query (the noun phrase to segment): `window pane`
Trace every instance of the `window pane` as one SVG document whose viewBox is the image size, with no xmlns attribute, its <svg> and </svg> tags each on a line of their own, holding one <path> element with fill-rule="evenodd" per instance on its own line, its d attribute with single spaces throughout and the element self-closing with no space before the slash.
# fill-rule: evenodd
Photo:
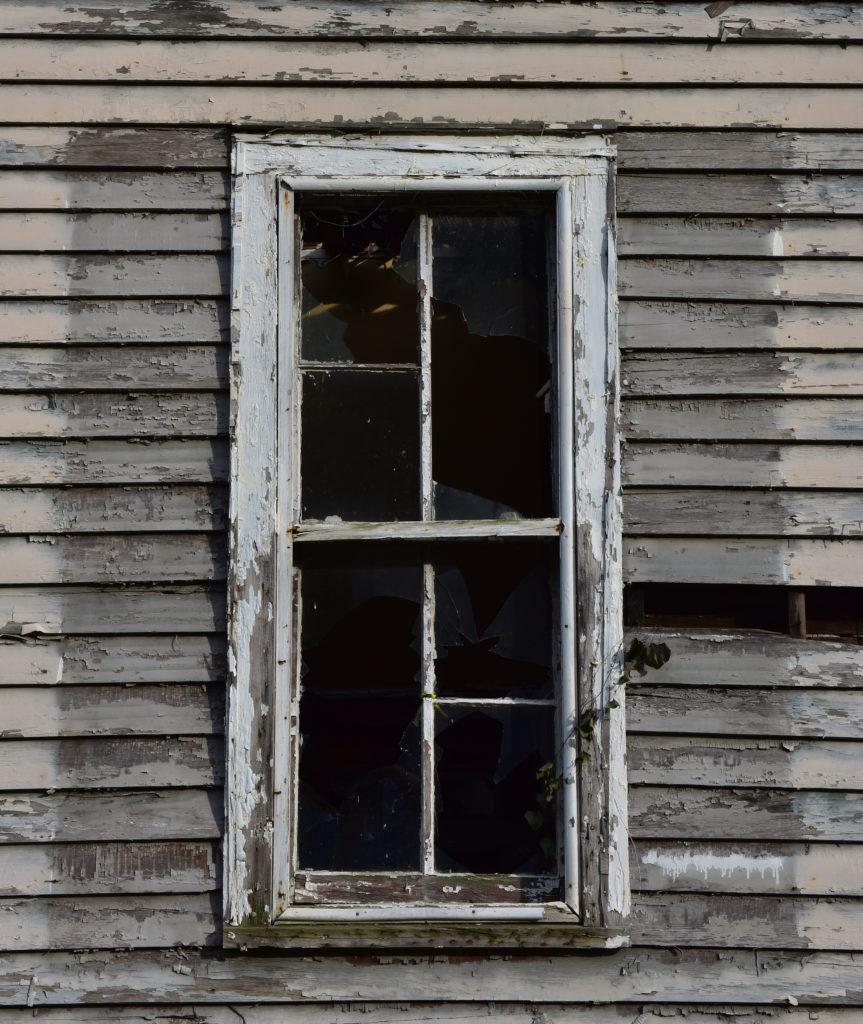
<svg viewBox="0 0 863 1024">
<path fill-rule="evenodd" d="M 543 764 L 554 761 L 554 714 L 551 708 L 511 707 L 473 707 L 438 705 L 436 720 L 436 870 L 475 873 L 556 874 L 556 795 L 547 800 L 547 788 L 536 776 Z"/>
<path fill-rule="evenodd" d="M 373 567 L 355 564 L 302 569 L 301 668 L 298 857 L 300 867 L 337 870 L 416 870 L 419 866 L 421 803 L 420 732 L 420 606 L 422 590 L 422 569 L 411 566 Z"/>
<path fill-rule="evenodd" d="M 390 208 L 378 198 L 357 200 L 330 200 L 328 205 L 315 205 L 302 211 L 301 359 L 309 361 L 375 363 L 384 362 L 417 363 L 418 317 L 416 276 L 417 220 L 415 211 Z"/>
<path fill-rule="evenodd" d="M 302 518 L 321 519 L 332 516 L 355 521 L 419 520 L 420 516 L 419 495 L 419 382 L 417 374 L 409 371 L 324 370 L 303 372 L 302 441 Z"/>
<path fill-rule="evenodd" d="M 433 222 L 432 433 L 435 516 L 439 519 L 553 515 L 551 477 L 551 365 L 548 353 L 549 332 L 546 215 L 543 211 L 499 213 L 479 212 L 436 215 Z"/>
</svg>

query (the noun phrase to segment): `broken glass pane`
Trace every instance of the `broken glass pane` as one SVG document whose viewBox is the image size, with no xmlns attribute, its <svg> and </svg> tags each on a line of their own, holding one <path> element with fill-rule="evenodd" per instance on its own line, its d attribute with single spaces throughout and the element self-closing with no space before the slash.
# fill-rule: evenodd
<svg viewBox="0 0 863 1024">
<path fill-rule="evenodd" d="M 416 273 L 417 215 L 412 209 L 397 209 L 375 197 L 352 200 L 330 200 L 325 206 L 318 203 L 301 211 L 301 359 L 308 361 L 370 363 L 417 363 L 418 317 Z"/>
<path fill-rule="evenodd" d="M 468 706 L 440 704 L 436 705 L 436 808 L 435 843 L 436 869 L 441 871 L 540 875 L 557 873 L 556 795 L 537 775 L 543 765 L 554 761 L 554 716 L 552 708 Z"/>
<path fill-rule="evenodd" d="M 420 519 L 419 378 L 413 371 L 343 370 L 304 371 L 303 376 L 302 433 L 301 453 L 302 471 L 302 518 L 320 520 L 332 515 L 348 521 L 387 521 Z"/>
<path fill-rule="evenodd" d="M 508 697 L 551 698 L 553 694 L 552 657 L 552 611 L 549 556 L 544 547 L 510 544 L 505 546 L 466 547 L 453 552 L 457 556 L 450 564 L 437 567 L 435 577 L 436 692 L 443 697 Z"/>
<path fill-rule="evenodd" d="M 301 673 L 298 838 L 298 859 L 300 867 L 336 870 L 418 870 L 421 809 L 420 728 L 420 608 L 423 571 L 417 566 L 385 565 L 378 567 L 354 564 L 307 566 L 301 570 Z"/>
</svg>

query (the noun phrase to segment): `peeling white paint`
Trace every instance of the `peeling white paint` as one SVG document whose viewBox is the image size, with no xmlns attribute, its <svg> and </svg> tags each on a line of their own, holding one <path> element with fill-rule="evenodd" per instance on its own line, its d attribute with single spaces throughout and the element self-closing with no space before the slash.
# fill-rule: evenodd
<svg viewBox="0 0 863 1024">
<path fill-rule="evenodd" d="M 689 872 L 696 873 L 708 880 L 711 874 L 718 873 L 723 879 L 741 872 L 747 879 L 756 874 L 762 877 L 773 876 L 774 882 L 778 885 L 784 858 L 773 856 L 748 856 L 738 853 L 721 855 L 705 854 L 693 854 L 686 850 L 676 853 L 671 853 L 655 850 L 649 850 L 642 857 L 643 862 L 659 867 L 674 881 Z"/>
</svg>

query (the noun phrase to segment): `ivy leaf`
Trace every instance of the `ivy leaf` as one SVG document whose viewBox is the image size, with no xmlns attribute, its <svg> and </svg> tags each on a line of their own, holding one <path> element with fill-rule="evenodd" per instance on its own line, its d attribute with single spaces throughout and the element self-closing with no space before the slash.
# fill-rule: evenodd
<svg viewBox="0 0 863 1024">
<path fill-rule="evenodd" d="M 529 810 L 524 813 L 525 819 L 533 831 L 537 832 L 542 826 L 544 822 L 544 815 L 539 811 L 533 810 Z"/>
</svg>

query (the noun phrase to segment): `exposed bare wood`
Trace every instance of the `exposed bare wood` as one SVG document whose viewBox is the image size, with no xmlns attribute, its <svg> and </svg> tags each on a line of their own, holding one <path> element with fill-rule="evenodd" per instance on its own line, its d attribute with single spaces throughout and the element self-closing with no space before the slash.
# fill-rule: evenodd
<svg viewBox="0 0 863 1024">
<path fill-rule="evenodd" d="M 624 217 L 618 222 L 620 256 L 694 256 L 793 257 L 810 256 L 863 257 L 863 220 L 810 220 L 696 217 Z M 47 236 L 49 225 L 45 226 L 37 237 Z"/>
<path fill-rule="evenodd" d="M 782 352 L 736 353 L 723 351 L 718 353 L 684 352 L 635 352 L 627 354 L 622 367 L 622 381 L 625 394 L 633 396 L 732 394 L 741 397 L 745 395 L 863 396 L 863 353 Z"/>
<path fill-rule="evenodd" d="M 224 682 L 226 670 L 226 643 L 223 635 L 177 635 L 167 636 L 107 636 L 44 638 L 21 636 L 0 639 L 0 685 L 67 685 L 113 683 L 159 683 Z"/>
<path fill-rule="evenodd" d="M 7 297 L 64 297 L 75 296 L 98 297 L 163 296 L 220 297 L 227 291 L 227 268 L 224 261 L 212 255 L 129 255 L 120 257 L 103 255 L 50 255 L 49 254 L 0 254 L 0 295 Z"/>
<path fill-rule="evenodd" d="M 225 342 L 228 337 L 228 317 L 225 304 L 214 300 L 125 299 L 121 298 L 109 301 L 90 300 L 42 301 L 0 300 L 0 316 L 2 344 L 79 344 L 140 342 L 146 344 L 189 342 L 198 344 Z"/>
<path fill-rule="evenodd" d="M 828 491 L 730 491 L 718 488 L 680 489 L 648 489 L 628 488 L 624 497 L 624 523 L 626 531 L 633 534 L 803 536 L 850 537 L 863 535 L 863 494 Z M 0 509 L 3 505 L 3 497 L 0 493 Z"/>
<path fill-rule="evenodd" d="M 625 450 L 623 473 L 625 484 L 634 486 L 729 487 L 815 488 L 860 488 L 863 484 L 863 465 L 854 457 L 856 449 L 835 445 L 819 445 L 790 443 L 768 444 L 688 444 L 630 443 Z"/>
<path fill-rule="evenodd" d="M 39 167 L 43 166 L 96 167 L 102 169 L 106 167 L 222 169 L 228 165 L 229 149 L 227 132 L 210 130 L 142 129 L 130 125 L 121 127 L 100 126 L 96 128 L 3 127 L 0 131 L 0 167 Z"/>
<path fill-rule="evenodd" d="M 735 540 L 691 538 L 687 539 L 630 536 L 624 546 L 624 570 L 633 582 L 734 583 L 769 585 L 826 586 L 858 586 L 863 570 L 863 540 L 792 538 L 781 540 Z"/>
<path fill-rule="evenodd" d="M 143 843 L 120 842 L 0 846 L 0 893 L 4 896 L 84 895 L 119 893 L 202 892 L 218 888 L 219 852 L 212 842 L 181 842 Z"/>
<path fill-rule="evenodd" d="M 863 838 L 863 794 L 834 791 L 772 791 L 760 789 L 731 789 L 637 786 L 630 790 L 631 826 L 633 836 L 638 839 L 675 838 L 696 841 L 711 839 L 735 841 L 794 841 L 815 840 L 860 842 Z"/>
<path fill-rule="evenodd" d="M 228 497 L 225 487 L 177 485 L 166 486 L 124 487 L 80 487 L 9 489 L 0 489 L 0 533 L 131 532 L 162 530 L 223 530 L 226 522 Z"/>
<path fill-rule="evenodd" d="M 217 632 L 225 629 L 225 601 L 223 585 L 200 586 L 196 585 L 151 586 L 130 584 L 120 588 L 62 586 L 58 587 L 7 587 L 0 590 L 0 632 L 11 635 L 74 633 L 89 634 L 94 632 L 128 634 L 151 632 L 167 634 Z"/>
<path fill-rule="evenodd" d="M 798 133 L 789 131 L 763 132 L 708 131 L 690 132 L 643 132 L 624 130 L 616 135 L 620 170 L 703 170 L 707 171 L 732 170 L 788 170 L 830 171 L 863 169 L 863 139 L 860 135 L 819 132 Z"/>
<path fill-rule="evenodd" d="M 209 171 L 177 171 L 170 174 L 151 172 L 114 172 L 66 170 L 62 171 L 32 170 L 23 171 L 10 169 L 0 172 L 0 208 L 15 210 L 171 210 L 222 211 L 227 204 L 226 179 L 224 173 Z"/>
<path fill-rule="evenodd" d="M 342 540 L 413 540 L 503 537 L 555 537 L 560 533 L 561 523 L 557 518 L 544 519 L 500 520 L 454 520 L 431 523 L 401 523 L 311 522 L 303 523 L 293 531 L 296 540 L 306 542 Z"/>
<path fill-rule="evenodd" d="M 832 302 L 842 303 L 859 300 L 860 265 L 849 261 L 788 260 L 670 259 L 644 259 L 630 258 L 621 261 L 618 281 L 622 296 L 631 296 L 644 299 L 661 298 L 684 298 L 718 300 L 740 300 Z"/>
<path fill-rule="evenodd" d="M 781 440 L 853 442 L 863 440 L 863 401 L 856 399 L 784 398 L 780 401 L 759 399 L 693 399 L 654 400 L 632 399 L 623 404 L 624 433 L 632 440 Z"/>
<path fill-rule="evenodd" d="M 7 486 L 98 483 L 109 484 L 191 483 L 196 482 L 221 483 L 227 480 L 227 445 L 222 441 L 193 440 L 157 441 L 142 438 L 133 440 L 35 441 L 0 441 L 0 484 Z M 222 488 L 213 488 L 212 499 L 217 508 Z"/>
<path fill-rule="evenodd" d="M 165 214 L 141 213 L 62 213 L 52 212 L 0 213 L 0 235 L 4 249 L 19 251 L 154 251 L 212 252 L 222 250 L 226 243 L 226 227 L 223 216 L 217 213 L 179 213 Z"/>
<path fill-rule="evenodd" d="M 191 789 L 163 789 L 153 792 L 108 793 L 102 792 L 37 793 L 9 792 L 0 795 L 0 843 L 23 843 L 103 841 L 115 840 L 155 842 L 170 839 L 214 839 L 220 837 L 223 812 L 223 802 L 221 790 Z"/>
<path fill-rule="evenodd" d="M 131 788 L 218 785 L 224 780 L 224 752 L 221 740 L 175 736 L 169 739 L 153 738 L 33 740 L 0 743 L 0 786 L 4 789 L 72 789 Z M 3 858 L 0 854 L 0 878 L 3 877 Z"/>
<path fill-rule="evenodd" d="M 513 90 L 481 85 L 466 91 L 458 87 L 418 86 L 396 92 L 387 86 L 245 85 L 221 86 L 12 84 L 4 86 L 7 124 L 94 125 L 115 121 L 164 126 L 245 125 L 258 128 L 284 128 L 289 103 L 291 128 L 366 128 L 371 122 L 377 127 L 483 127 L 539 132 L 550 123 L 562 129 L 594 130 L 618 126 L 732 128 L 748 125 L 754 128 L 839 130 L 859 130 L 863 125 L 863 89 L 844 86 L 839 104 L 835 87 L 812 86 L 802 89 L 774 86 L 687 87 L 633 86 L 623 91 L 620 87 L 586 86 L 557 87 L 526 86 Z M 724 211 L 708 205 L 701 212 L 755 213 L 745 204 Z M 194 208 L 212 209 L 204 194 Z M 155 205 L 145 199 L 140 206 Z"/>
<path fill-rule="evenodd" d="M 640 841 L 634 845 L 631 867 L 634 888 L 644 891 L 692 891 L 710 893 L 738 893 L 828 895 L 863 895 L 863 849 L 853 844 L 798 843 L 686 842 Z"/>
<path fill-rule="evenodd" d="M 8 687 L 3 690 L 4 714 L 0 734 L 4 739 L 40 737 L 134 735 L 194 735 L 221 734 L 223 730 L 224 700 L 221 687 L 183 684 L 105 686 Z"/>
<path fill-rule="evenodd" d="M 121 393 L 4 395 L 0 413 L 0 438 L 100 438 L 137 436 L 149 438 L 205 437 L 224 434 L 227 418 L 227 404 L 222 395 L 203 393 L 137 393 L 130 389 Z"/>
<path fill-rule="evenodd" d="M 807 633 L 806 608 L 806 596 L 804 591 L 798 590 L 788 590 L 788 633 L 794 637 L 805 637 Z"/>
<path fill-rule="evenodd" d="M 863 312 L 857 307 L 808 306 L 804 304 L 758 305 L 673 301 L 669 302 L 627 299 L 621 302 L 621 345 L 627 348 L 749 349 L 754 348 L 781 349 L 858 349 L 863 347 Z"/>
<path fill-rule="evenodd" d="M 729 726 L 723 738 L 703 737 L 687 737 L 633 734 L 628 737 L 629 784 L 776 787 L 786 789 L 835 789 L 863 790 L 863 749 L 858 742 L 795 740 L 741 739 L 735 738 L 743 733 L 756 734 L 763 721 L 758 714 L 741 716 L 741 708 L 731 701 L 730 718 L 732 722 L 745 716 L 746 727 L 735 731 Z M 700 716 L 701 703 L 695 702 L 687 731 L 708 730 L 709 723 L 702 724 Z M 648 728 L 661 723 L 663 707 L 646 722 Z M 783 728 L 772 725 L 762 731 L 766 735 Z M 643 707 L 636 694 L 635 716 Z M 768 697 L 764 702 L 771 708 L 778 703 Z"/>
</svg>

